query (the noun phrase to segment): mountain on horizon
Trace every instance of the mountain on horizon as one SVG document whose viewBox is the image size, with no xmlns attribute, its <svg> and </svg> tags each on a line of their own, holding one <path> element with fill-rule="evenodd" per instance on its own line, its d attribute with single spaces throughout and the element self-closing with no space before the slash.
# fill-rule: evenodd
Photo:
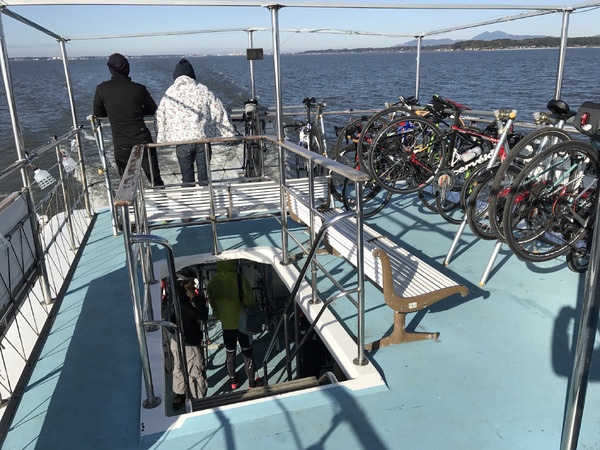
<svg viewBox="0 0 600 450">
<path fill-rule="evenodd" d="M 511 35 L 499 30 L 494 31 L 487 31 L 479 34 L 469 39 L 458 40 L 446 39 L 422 39 L 422 46 L 450 45 L 456 42 L 468 40 L 473 40 L 490 41 L 498 39 L 506 39 L 519 40 L 543 37 L 545 36 L 531 35 Z M 399 46 L 417 46 L 417 39 L 398 45 Z"/>
<path fill-rule="evenodd" d="M 487 31 L 473 37 L 469 40 L 478 40 L 489 41 L 499 39 L 509 39 L 518 40 L 545 37 L 540 35 L 513 35 L 497 30 L 490 32 Z"/>
</svg>

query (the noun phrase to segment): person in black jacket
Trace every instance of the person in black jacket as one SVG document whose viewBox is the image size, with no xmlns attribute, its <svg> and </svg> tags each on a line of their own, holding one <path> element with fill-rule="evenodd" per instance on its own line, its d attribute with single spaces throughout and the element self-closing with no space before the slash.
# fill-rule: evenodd
<svg viewBox="0 0 600 450">
<path fill-rule="evenodd" d="M 177 291 L 182 323 L 191 396 L 196 399 L 203 398 L 206 394 L 208 387 L 206 373 L 206 364 L 202 348 L 203 332 L 203 324 L 208 320 L 208 309 L 205 297 L 196 291 L 194 274 L 185 269 L 177 273 Z M 173 378 L 173 390 L 174 396 L 173 405 L 175 409 L 179 408 L 185 400 L 185 389 L 183 367 L 179 358 L 176 339 L 172 338 L 170 346 L 174 361 Z M 170 321 L 176 323 L 175 315 L 173 310 Z"/>
<path fill-rule="evenodd" d="M 144 122 L 144 116 L 154 116 L 157 106 L 154 100 L 144 85 L 133 82 L 129 76 L 130 69 L 128 60 L 121 53 L 115 53 L 109 56 L 107 65 L 111 74 L 111 79 L 102 83 L 97 86 L 93 106 L 93 114 L 98 117 L 108 117 L 112 131 L 115 159 L 120 177 L 124 172 L 133 146 L 153 142 L 151 134 Z M 152 167 L 150 168 L 147 152 L 144 153 L 142 166 L 147 178 L 156 186 L 164 185 L 159 168 L 156 149 L 152 148 L 150 152 Z"/>
</svg>

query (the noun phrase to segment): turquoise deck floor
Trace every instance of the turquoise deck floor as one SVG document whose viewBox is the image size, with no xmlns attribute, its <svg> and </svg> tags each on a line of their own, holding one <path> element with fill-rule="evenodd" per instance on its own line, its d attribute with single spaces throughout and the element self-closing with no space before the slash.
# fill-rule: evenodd
<svg viewBox="0 0 600 450">
<path fill-rule="evenodd" d="M 108 213 L 100 213 L 7 436 L 3 449 L 80 449 L 178 448 L 229 449 L 284 448 L 449 449 L 559 449 L 565 406 L 586 276 L 569 272 L 562 258 L 542 265 L 524 264 L 503 248 L 487 285 L 477 285 L 494 245 L 477 239 L 467 230 L 449 267 L 441 266 L 457 228 L 422 208 L 414 197 L 398 198 L 369 225 L 412 251 L 416 255 L 470 288 L 469 297 L 454 296 L 436 303 L 426 311 L 409 316 L 409 328 L 440 332 L 439 340 L 396 345 L 369 353 L 369 359 L 385 380 L 386 386 L 354 392 L 343 385 L 273 401 L 257 403 L 186 419 L 179 428 L 139 439 L 140 367 L 128 281 L 126 277 L 122 237 L 112 237 Z M 265 220 L 219 226 L 221 250 L 260 245 L 278 245 L 279 234 L 276 222 Z M 579 449 L 600 449 L 600 339 L 593 358 L 579 444 Z M 184 229 L 156 230 L 171 241 L 176 256 L 212 251 L 211 227 L 197 226 Z M 376 339 L 391 331 L 393 316 L 377 289 L 366 286 L 366 342 Z M 350 331 L 356 333 L 356 311 L 348 302 L 340 301 L 333 306 Z M 338 259 L 330 256 L 322 260 L 340 280 L 351 280 L 351 269 Z M 331 291 L 326 284 L 320 290 L 325 297 Z M 164 257 L 162 251 L 156 251 L 155 261 Z"/>
</svg>

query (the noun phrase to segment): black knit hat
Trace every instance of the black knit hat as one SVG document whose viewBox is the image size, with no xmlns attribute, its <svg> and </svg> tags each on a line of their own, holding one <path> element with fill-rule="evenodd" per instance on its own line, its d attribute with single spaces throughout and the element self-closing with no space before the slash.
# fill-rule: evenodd
<svg viewBox="0 0 600 450">
<path fill-rule="evenodd" d="M 119 53 L 115 53 L 110 55 L 107 63 L 110 73 L 114 75 L 117 73 L 128 77 L 130 69 L 129 63 L 126 57 Z"/>
<path fill-rule="evenodd" d="M 175 68 L 173 75 L 174 80 L 180 76 L 184 75 L 189 77 L 195 80 L 196 78 L 194 70 L 191 64 L 183 57 L 178 63 Z"/>
</svg>

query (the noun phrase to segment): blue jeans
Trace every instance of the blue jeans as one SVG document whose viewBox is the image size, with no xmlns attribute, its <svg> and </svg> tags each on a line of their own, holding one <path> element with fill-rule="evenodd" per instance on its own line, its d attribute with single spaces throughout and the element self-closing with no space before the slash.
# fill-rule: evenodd
<svg viewBox="0 0 600 450">
<path fill-rule="evenodd" d="M 198 176 L 198 182 L 207 182 L 208 180 L 206 158 L 204 145 L 200 144 L 184 144 L 176 146 L 176 154 L 179 164 L 183 183 L 195 183 L 194 170 L 194 163 L 195 163 Z"/>
</svg>

